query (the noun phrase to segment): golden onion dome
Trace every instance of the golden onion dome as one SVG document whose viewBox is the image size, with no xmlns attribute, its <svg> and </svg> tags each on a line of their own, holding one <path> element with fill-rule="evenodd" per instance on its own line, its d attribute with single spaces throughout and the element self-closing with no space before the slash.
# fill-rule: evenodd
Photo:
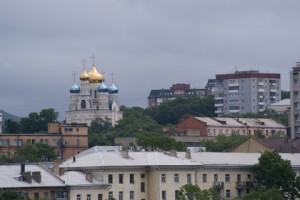
<svg viewBox="0 0 300 200">
<path fill-rule="evenodd" d="M 103 81 L 103 77 L 101 73 L 98 72 L 95 66 L 96 65 L 93 65 L 88 75 L 89 77 L 89 82 L 92 83 L 98 83 Z"/>
<path fill-rule="evenodd" d="M 84 69 L 80 76 L 80 80 L 83 81 L 89 80 L 89 76 L 86 71 L 85 69 Z"/>
</svg>

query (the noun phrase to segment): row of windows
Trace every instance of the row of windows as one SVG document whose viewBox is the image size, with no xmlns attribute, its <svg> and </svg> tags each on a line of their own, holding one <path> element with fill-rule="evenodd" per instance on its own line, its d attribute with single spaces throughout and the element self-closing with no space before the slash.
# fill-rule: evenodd
<svg viewBox="0 0 300 200">
<path fill-rule="evenodd" d="M 129 182 L 130 184 L 134 184 L 135 182 L 134 174 L 130 174 L 129 178 Z M 119 184 L 123 184 L 124 182 L 124 176 L 123 174 L 119 174 Z M 113 174 L 108 174 L 108 183 L 112 184 L 113 182 Z M 143 179 L 145 178 L 145 174 L 141 174 L 141 178 Z"/>
<path fill-rule="evenodd" d="M 19 139 L 14 139 L 13 142 L 13 146 L 19 147 L 24 145 L 24 140 L 26 143 L 27 144 L 33 144 L 37 143 L 37 140 L 35 139 L 25 139 L 27 140 Z M 10 146 L 11 142 L 10 143 L 10 139 L 0 139 L 0 147 L 3 146 Z M 52 139 L 52 146 L 59 146 L 61 143 L 61 139 Z M 40 138 L 39 143 L 45 144 L 49 144 L 49 140 L 47 139 L 41 139 Z M 80 141 L 81 140 L 77 139 L 77 143 L 75 143 L 79 146 L 80 145 Z"/>
<path fill-rule="evenodd" d="M 187 174 L 186 178 L 186 182 L 188 183 L 192 183 L 192 179 L 191 174 Z M 161 181 L 162 183 L 166 183 L 166 174 L 161 174 Z M 179 174 L 174 174 L 174 182 L 179 182 Z"/>
</svg>

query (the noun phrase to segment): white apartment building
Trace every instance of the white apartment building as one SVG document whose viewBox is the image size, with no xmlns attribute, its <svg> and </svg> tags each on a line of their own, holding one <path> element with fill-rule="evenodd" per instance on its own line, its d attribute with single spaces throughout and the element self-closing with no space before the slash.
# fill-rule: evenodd
<svg viewBox="0 0 300 200">
<path fill-rule="evenodd" d="M 1 112 L 0 113 L 0 134 L 2 134 L 2 130 L 3 120 L 3 116 Z"/>
<path fill-rule="evenodd" d="M 290 116 L 291 134 L 291 138 L 293 139 L 300 136 L 300 62 L 296 62 L 296 63 L 295 67 L 293 67 L 291 72 L 290 73 Z"/>
<path fill-rule="evenodd" d="M 274 73 L 261 73 L 255 70 L 249 71 L 237 71 L 232 74 L 216 74 L 216 81 L 213 88 L 210 89 L 215 98 L 215 105 L 216 109 L 215 113 L 219 116 L 227 114 L 239 114 L 251 112 L 257 112 L 262 111 L 267 108 L 267 106 L 281 100 L 281 85 L 280 74 Z"/>
<path fill-rule="evenodd" d="M 223 153 L 201 152 L 178 152 L 174 151 L 166 152 L 136 152 L 104 150 L 100 147 L 95 147 L 79 154 L 74 158 L 66 161 L 60 165 L 60 170 L 61 178 L 65 180 L 66 184 L 73 183 L 70 188 L 69 195 L 72 199 L 82 199 L 101 200 L 114 198 L 120 200 L 170 200 L 175 199 L 176 194 L 182 186 L 188 183 L 196 184 L 202 189 L 206 189 L 215 188 L 221 198 L 228 199 L 245 195 L 256 183 L 252 170 L 252 166 L 257 163 L 261 153 Z M 280 154 L 283 159 L 290 160 L 295 171 L 299 176 L 300 154 Z M 80 186 L 84 185 L 84 187 L 75 187 Z"/>
</svg>

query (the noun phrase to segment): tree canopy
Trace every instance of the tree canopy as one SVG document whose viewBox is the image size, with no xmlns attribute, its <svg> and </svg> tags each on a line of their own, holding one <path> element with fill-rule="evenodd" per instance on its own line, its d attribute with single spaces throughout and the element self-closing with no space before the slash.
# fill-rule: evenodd
<svg viewBox="0 0 300 200">
<path fill-rule="evenodd" d="M 272 151 L 266 151 L 260 156 L 258 164 L 254 165 L 253 170 L 258 183 L 258 188 L 275 189 L 279 190 L 283 192 L 284 196 L 287 196 L 292 199 L 295 199 L 295 197 L 300 197 L 298 193 L 300 187 L 300 180 L 298 176 L 296 179 L 296 174 L 292 168 L 290 161 L 282 159 L 280 155 L 276 152 Z"/>
<path fill-rule="evenodd" d="M 55 160 L 56 158 L 55 147 L 51 146 L 50 146 L 47 144 L 39 143 L 35 143 L 37 144 L 27 144 L 18 148 L 17 149 L 16 153 L 13 159 L 14 160 L 18 162 L 22 162 L 27 161 L 31 162 L 46 161 Z"/>
<path fill-rule="evenodd" d="M 213 189 L 205 190 L 201 190 L 199 186 L 197 185 L 190 184 L 186 184 L 182 186 L 179 191 L 176 195 L 176 200 L 192 200 L 190 199 L 197 200 L 219 200 L 220 198 L 218 196 L 217 192 Z"/>
</svg>

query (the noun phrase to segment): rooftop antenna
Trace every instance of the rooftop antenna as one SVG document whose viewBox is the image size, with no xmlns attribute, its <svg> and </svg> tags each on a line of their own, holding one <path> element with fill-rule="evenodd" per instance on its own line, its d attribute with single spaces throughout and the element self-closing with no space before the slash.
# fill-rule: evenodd
<svg viewBox="0 0 300 200">
<path fill-rule="evenodd" d="M 92 59 L 93 67 L 95 64 L 95 59 L 96 57 L 93 53 L 91 57 Z"/>
</svg>

